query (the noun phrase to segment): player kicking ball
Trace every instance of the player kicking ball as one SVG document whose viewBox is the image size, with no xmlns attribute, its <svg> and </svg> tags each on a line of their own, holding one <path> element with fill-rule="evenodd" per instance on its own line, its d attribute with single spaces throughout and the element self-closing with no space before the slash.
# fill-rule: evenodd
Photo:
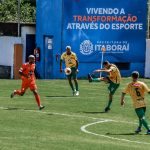
<svg viewBox="0 0 150 150">
<path fill-rule="evenodd" d="M 96 73 L 103 72 L 110 74 L 106 77 L 97 78 L 93 78 L 90 74 L 88 74 L 88 78 L 89 82 L 97 82 L 104 81 L 108 83 L 109 83 L 108 89 L 109 91 L 109 98 L 107 106 L 105 108 L 105 112 L 108 112 L 110 109 L 111 103 L 112 105 L 113 96 L 118 88 L 120 84 L 121 78 L 120 72 L 116 65 L 112 64 L 111 65 L 108 61 L 104 61 L 103 64 L 104 68 L 96 70 L 92 73 Z"/>
<path fill-rule="evenodd" d="M 139 125 L 137 129 L 136 128 L 135 133 L 140 133 L 141 131 L 142 125 L 147 129 L 147 133 L 145 134 L 150 134 L 150 130 L 147 122 L 145 118 L 146 106 L 145 100 L 144 98 L 145 92 L 148 92 L 150 95 L 150 90 L 144 82 L 138 81 L 139 75 L 140 74 L 136 71 L 134 71 L 134 73 L 133 71 L 131 75 L 132 77 L 132 82 L 127 85 L 127 86 L 122 93 L 121 100 L 121 105 L 123 106 L 125 103 L 125 99 L 124 101 L 125 96 L 127 93 L 130 94 L 130 95 L 132 99 L 135 110 L 136 113 L 139 119 Z"/>
<path fill-rule="evenodd" d="M 11 98 L 12 98 L 16 95 L 23 96 L 27 89 L 30 88 L 30 89 L 33 93 L 35 97 L 37 104 L 39 108 L 39 110 L 41 110 L 45 107 L 42 105 L 41 106 L 40 98 L 39 94 L 38 96 L 36 81 L 35 83 L 35 77 L 34 73 L 35 67 L 35 57 L 32 55 L 31 54 L 28 58 L 29 60 L 30 61 L 26 63 L 22 65 L 22 66 L 19 71 L 20 76 L 21 74 L 22 83 L 21 90 L 13 90 L 15 91 L 11 94 Z"/>
</svg>

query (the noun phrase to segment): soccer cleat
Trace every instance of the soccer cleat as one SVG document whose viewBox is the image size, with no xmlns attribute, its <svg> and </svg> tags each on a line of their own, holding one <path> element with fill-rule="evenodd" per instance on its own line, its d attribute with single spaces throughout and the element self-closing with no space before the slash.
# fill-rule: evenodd
<svg viewBox="0 0 150 150">
<path fill-rule="evenodd" d="M 111 108 L 107 107 L 105 108 L 105 112 L 107 112 L 111 110 L 109 109 Z"/>
<path fill-rule="evenodd" d="M 39 109 L 40 110 L 44 109 L 46 107 L 44 106 L 40 106 Z"/>
<path fill-rule="evenodd" d="M 11 93 L 10 98 L 13 98 L 15 95 L 16 90 L 15 89 L 13 93 Z"/>
<path fill-rule="evenodd" d="M 88 77 L 89 82 L 92 82 L 92 78 L 93 79 L 90 73 L 89 72 Z"/>
<path fill-rule="evenodd" d="M 73 91 L 73 96 L 77 95 L 76 94 L 76 90 Z"/>
<path fill-rule="evenodd" d="M 150 130 L 148 130 L 146 134 L 149 135 L 150 135 Z"/>
<path fill-rule="evenodd" d="M 135 131 L 136 134 L 140 133 L 142 131 L 140 127 L 138 127 Z"/>
<path fill-rule="evenodd" d="M 79 96 L 79 91 L 76 91 L 75 95 L 78 96 Z"/>
</svg>

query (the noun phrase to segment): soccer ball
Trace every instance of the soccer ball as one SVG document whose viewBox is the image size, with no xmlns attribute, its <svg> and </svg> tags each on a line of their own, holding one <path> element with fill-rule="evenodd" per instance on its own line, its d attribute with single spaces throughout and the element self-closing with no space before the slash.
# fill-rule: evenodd
<svg viewBox="0 0 150 150">
<path fill-rule="evenodd" d="M 64 71 L 66 75 L 70 75 L 71 74 L 71 70 L 68 66 L 67 69 L 66 67 Z"/>
</svg>

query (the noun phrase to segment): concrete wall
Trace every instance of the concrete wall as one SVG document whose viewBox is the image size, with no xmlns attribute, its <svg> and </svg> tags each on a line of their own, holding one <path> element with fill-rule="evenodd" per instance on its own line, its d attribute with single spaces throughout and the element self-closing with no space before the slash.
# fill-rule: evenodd
<svg viewBox="0 0 150 150">
<path fill-rule="evenodd" d="M 25 33 L 29 33 L 27 32 L 31 30 L 29 30 L 24 28 L 23 31 L 24 29 L 22 36 L 23 34 L 22 38 L 20 37 L 15 37 L 1 36 L 0 39 L 0 65 L 9 66 L 11 66 L 11 78 L 13 78 L 13 62 L 14 48 L 14 44 L 19 44 L 24 43 L 24 52 L 25 50 Z M 150 39 L 147 39 L 146 42 L 146 50 L 145 67 L 145 76 L 146 78 L 150 78 Z M 93 65 L 92 70 L 94 70 L 95 69 Z M 24 54 L 23 59 L 25 59 L 25 55 Z M 34 33 L 33 30 L 30 32 Z M 137 70 L 137 68 L 133 69 L 136 70 Z M 82 68 L 83 67 L 79 68 L 82 69 Z"/>
<path fill-rule="evenodd" d="M 26 48 L 26 34 L 35 34 L 35 27 L 27 26 L 23 26 L 21 29 L 21 37 L 4 36 L 1 36 L 0 39 L 0 65 L 7 66 L 11 66 L 11 78 L 13 78 L 13 66 L 14 58 L 13 60 L 14 54 L 14 44 L 23 44 L 23 63 L 25 62 Z"/>
<path fill-rule="evenodd" d="M 14 44 L 21 44 L 21 38 L 19 37 L 13 37 L 5 36 L 1 36 L 0 39 L 0 65 L 9 66 L 11 66 L 11 78 L 13 78 L 13 64 L 14 48 Z"/>
<path fill-rule="evenodd" d="M 146 42 L 146 52 L 145 65 L 145 76 L 146 78 L 150 78 L 150 39 L 147 39 Z"/>
</svg>

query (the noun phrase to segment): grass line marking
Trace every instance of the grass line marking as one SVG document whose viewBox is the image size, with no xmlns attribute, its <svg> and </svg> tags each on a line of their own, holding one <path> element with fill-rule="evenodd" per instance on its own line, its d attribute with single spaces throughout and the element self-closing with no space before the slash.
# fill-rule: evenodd
<svg viewBox="0 0 150 150">
<path fill-rule="evenodd" d="M 107 120 L 99 121 L 95 122 L 84 125 L 80 128 L 81 130 L 82 131 L 86 133 L 91 134 L 97 136 L 108 138 L 114 140 L 122 141 L 127 142 L 141 144 L 145 144 L 150 145 L 150 143 L 145 142 L 135 141 L 130 140 L 121 138 L 117 138 L 106 135 L 95 133 L 87 130 L 86 128 L 93 125 L 97 124 L 102 123 L 113 121 L 115 120 L 109 120 L 105 119 Z M 117 122 L 121 122 L 119 121 L 114 121 Z M 121 123 L 125 123 L 127 122 L 123 122 Z"/>
<path fill-rule="evenodd" d="M 37 113 L 50 114 L 56 115 L 69 117 L 82 118 L 90 119 L 95 120 L 100 120 L 89 124 L 84 125 L 80 128 L 82 132 L 83 132 L 94 135 L 103 137 L 111 139 L 116 140 L 127 142 L 141 144 L 146 144 L 150 145 L 150 143 L 144 142 L 134 141 L 126 139 L 123 139 L 112 137 L 105 135 L 98 134 L 87 130 L 86 128 L 93 125 L 100 123 L 111 122 L 129 123 L 130 124 L 138 124 L 136 123 L 125 121 L 119 121 L 110 119 L 102 118 L 91 117 L 87 116 L 81 115 L 68 114 L 64 113 L 50 112 L 45 111 L 33 110 L 19 109 L 17 110 L 28 112 L 33 112 Z M 11 108 L 5 107 L 0 107 L 1 110 L 8 110 Z"/>
</svg>

